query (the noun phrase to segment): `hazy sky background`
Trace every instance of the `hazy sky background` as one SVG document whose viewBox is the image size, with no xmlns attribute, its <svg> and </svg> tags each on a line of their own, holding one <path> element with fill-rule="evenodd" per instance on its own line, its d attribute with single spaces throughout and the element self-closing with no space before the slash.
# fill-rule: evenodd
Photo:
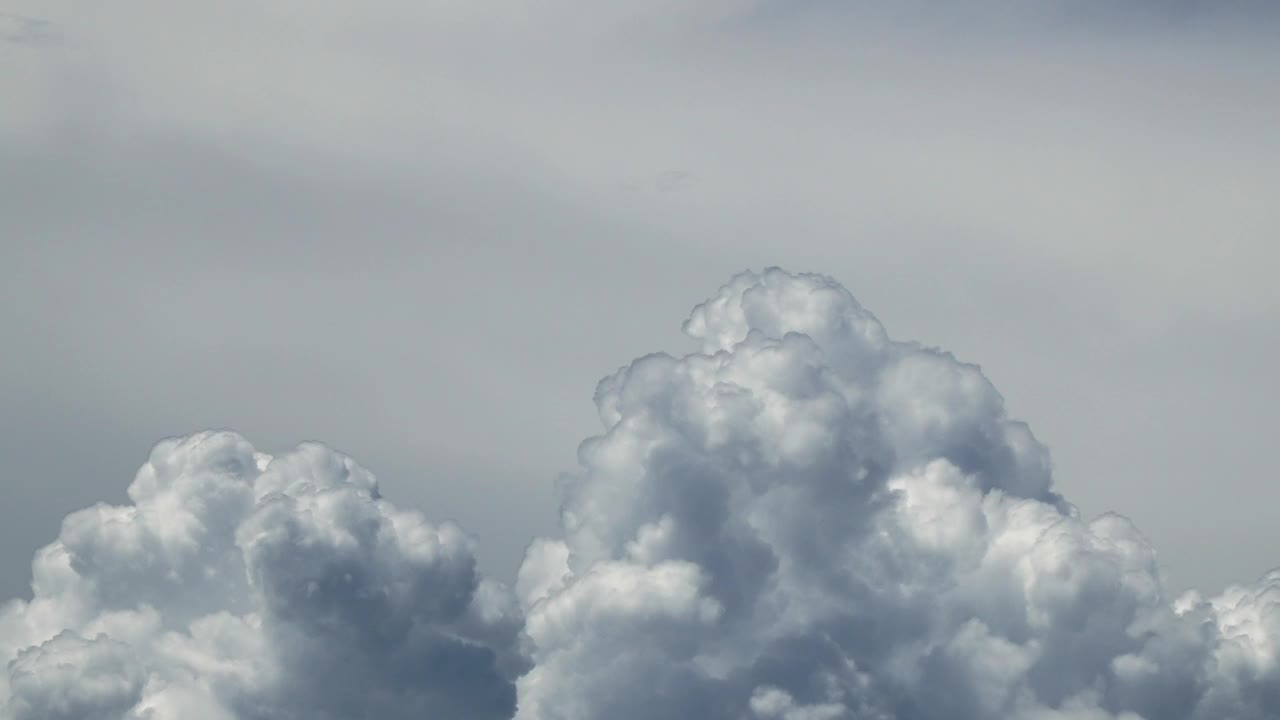
<svg viewBox="0 0 1280 720">
<path fill-rule="evenodd" d="M 834 275 L 900 339 L 917 339 L 978 364 L 1053 452 L 1058 488 L 1088 515 L 1112 509 L 1131 517 L 1158 548 L 1171 590 L 1253 579 L 1280 558 L 1274 457 L 1280 208 L 1280 45 L 1272 3 L 1102 2 L 969 3 L 963 10 L 926 3 L 746 2 L 652 3 L 247 2 L 195 3 L 0 0 L 0 130 L 0 454 L 6 460 L 0 518 L 0 597 L 25 594 L 32 550 L 52 540 L 65 513 L 96 501 L 116 502 L 156 439 L 208 427 L 235 427 L 266 451 L 320 438 L 369 465 L 398 504 L 457 519 L 478 537 L 485 570 L 507 579 L 531 536 L 554 532 L 553 482 L 598 423 L 590 398 L 597 379 L 643 352 L 693 350 L 678 328 L 689 309 L 737 270 L 775 264 Z"/>
</svg>

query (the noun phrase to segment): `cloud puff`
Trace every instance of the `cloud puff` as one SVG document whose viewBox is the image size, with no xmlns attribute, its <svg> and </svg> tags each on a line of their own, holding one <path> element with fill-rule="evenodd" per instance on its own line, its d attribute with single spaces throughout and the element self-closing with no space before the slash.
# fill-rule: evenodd
<svg viewBox="0 0 1280 720">
<path fill-rule="evenodd" d="M 518 681 L 520 720 L 663 718 L 816 720 L 820 718 L 1080 720 L 1258 719 L 1280 717 L 1280 572 L 1212 598 L 1166 599 L 1151 546 L 1125 518 L 1110 514 L 1088 521 L 1051 489 L 1049 455 L 1024 424 L 1007 417 L 1001 397 L 978 369 L 936 349 L 891 340 L 877 320 L 830 278 L 774 270 L 741 274 L 693 311 L 684 327 L 702 351 L 679 358 L 661 354 L 640 358 L 600 383 L 595 398 L 606 431 L 580 446 L 580 468 L 561 484 L 564 538 L 532 545 L 517 582 L 534 668 Z"/>
<path fill-rule="evenodd" d="M 0 686 L 0 706 L 12 720 L 64 718 L 140 719 L 511 717 L 515 704 L 514 676 L 524 668 L 515 644 L 522 621 L 512 593 L 477 575 L 470 539 L 453 524 L 434 525 L 381 499 L 373 475 L 349 458 L 322 445 L 308 444 L 275 458 L 259 453 L 234 432 L 209 432 L 159 443 L 129 488 L 130 506 L 96 506 L 67 516 L 58 540 L 40 551 L 33 564 L 33 599 L 8 603 L 0 612 L 0 654 L 9 664 Z"/>
</svg>

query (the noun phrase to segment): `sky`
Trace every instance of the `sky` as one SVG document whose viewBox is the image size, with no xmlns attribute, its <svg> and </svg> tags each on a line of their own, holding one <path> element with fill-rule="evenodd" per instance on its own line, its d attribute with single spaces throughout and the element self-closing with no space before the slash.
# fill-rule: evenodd
<svg viewBox="0 0 1280 720">
<path fill-rule="evenodd" d="M 593 396 L 597 381 L 647 352 L 694 353 L 679 321 L 738 271 L 776 266 L 834 277 L 900 341 L 915 340 L 981 366 L 1013 418 L 1027 421 L 1052 455 L 1054 488 L 1090 518 L 1111 510 L 1130 518 L 1155 549 L 1170 593 L 1253 581 L 1276 564 L 1278 490 L 1269 442 L 1279 395 L 1271 375 L 1280 342 L 1278 267 L 1280 160 L 1280 26 L 1271 2 L 978 2 L 966 4 L 716 0 L 688 3 L 230 2 L 198 4 L 5 0 L 0 6 L 0 263 L 0 453 L 7 460 L 0 511 L 0 597 L 31 598 L 32 554 L 58 537 L 64 516 L 97 502 L 126 503 L 125 489 L 160 438 L 229 427 L 273 455 L 315 439 L 359 459 L 397 506 L 466 527 L 483 574 L 512 584 L 530 540 L 564 532 L 557 511 L 583 439 L 602 431 Z"/>
</svg>

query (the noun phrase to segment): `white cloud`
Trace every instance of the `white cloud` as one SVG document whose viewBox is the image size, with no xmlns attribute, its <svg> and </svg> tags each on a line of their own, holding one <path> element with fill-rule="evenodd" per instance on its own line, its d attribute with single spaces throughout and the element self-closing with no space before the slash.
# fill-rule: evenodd
<svg viewBox="0 0 1280 720">
<path fill-rule="evenodd" d="M 563 484 L 564 546 L 541 542 L 529 554 L 521 585 L 535 670 L 520 680 L 520 719 L 585 720 L 592 718 L 814 718 L 1089 719 L 1264 718 L 1279 713 L 1280 573 L 1206 602 L 1189 596 L 1175 606 L 1165 597 L 1153 550 L 1127 519 L 1111 514 L 1088 521 L 1050 489 L 1049 455 L 1024 424 L 1007 418 L 1001 397 L 977 368 L 934 349 L 890 340 L 877 320 L 829 278 L 773 270 L 738 275 L 713 298 L 695 308 L 684 329 L 703 344 L 702 352 L 680 357 L 644 356 L 601 382 L 595 398 L 607 431 L 582 444 L 580 470 Z"/>
<path fill-rule="evenodd" d="M 0 706 L 15 720 L 30 718 L 307 718 L 510 717 L 515 699 L 511 676 L 523 669 L 514 645 L 521 623 L 513 596 L 502 587 L 477 577 L 471 540 L 453 524 L 434 525 L 381 499 L 372 475 L 349 458 L 316 443 L 272 459 L 232 432 L 209 432 L 159 443 L 129 489 L 130 506 L 98 506 L 69 515 L 58 539 L 35 557 L 32 601 L 9 603 L 0 614 L 0 655 L 12 660 L 0 691 Z"/>
<path fill-rule="evenodd" d="M 406 718 L 761 720 L 1263 720 L 1280 714 L 1280 570 L 1212 597 L 1166 597 L 1154 550 L 1128 520 L 1110 513 L 1089 521 L 1052 489 L 1048 453 L 1024 424 L 1007 417 L 1002 398 L 980 370 L 938 350 L 891 339 L 877 320 L 830 278 L 773 270 L 739 275 L 691 313 L 684 330 L 703 345 L 689 356 L 645 355 L 600 382 L 595 399 L 605 431 L 581 444 L 579 469 L 561 482 L 563 536 L 533 541 L 512 591 L 476 573 L 472 540 L 452 523 L 434 524 L 381 498 L 375 477 L 349 457 L 314 443 L 272 458 L 229 431 L 161 441 L 129 487 L 129 505 L 100 505 L 73 513 L 33 564 L 33 598 L 0 608 L 0 718 L 147 720 Z"/>
</svg>

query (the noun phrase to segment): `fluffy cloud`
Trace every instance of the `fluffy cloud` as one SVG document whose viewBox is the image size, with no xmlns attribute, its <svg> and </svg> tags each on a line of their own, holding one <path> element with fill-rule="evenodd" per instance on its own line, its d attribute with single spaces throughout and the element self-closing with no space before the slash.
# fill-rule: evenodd
<svg viewBox="0 0 1280 720">
<path fill-rule="evenodd" d="M 521 720 L 672 718 L 816 720 L 820 718 L 1083 720 L 1259 719 L 1280 716 L 1280 572 L 1211 599 L 1165 597 L 1152 548 L 1129 522 L 1113 514 L 1088 521 L 1051 489 L 1049 455 L 1024 424 L 1007 418 L 1001 396 L 977 368 L 936 349 L 890 340 L 879 322 L 833 280 L 772 270 L 739 275 L 694 311 L 684 326 L 702 350 L 681 358 L 658 354 L 640 358 L 600 383 L 595 397 L 606 432 L 582 443 L 579 470 L 562 484 L 563 540 L 532 545 L 518 583 L 534 669 L 518 681 Z"/>
<path fill-rule="evenodd" d="M 96 506 L 68 516 L 57 541 L 41 550 L 34 561 L 33 600 L 9 603 L 0 613 L 0 654 L 8 660 L 8 671 L 0 685 L 0 706 L 12 720 L 87 719 L 413 718 L 424 717 L 509 718 L 515 709 L 514 675 L 523 669 L 515 645 L 522 619 L 511 592 L 477 576 L 470 539 L 452 524 L 434 525 L 381 499 L 373 475 L 350 459 L 322 445 L 308 444 L 275 458 L 260 453 L 233 432 L 211 432 L 160 442 L 129 488 L 130 506 Z"/>
<path fill-rule="evenodd" d="M 314 443 L 277 457 L 264 456 L 233 432 L 212 432 L 161 442 L 129 488 L 130 505 L 91 507 L 67 517 L 57 541 L 40 551 L 33 564 L 33 598 L 0 607 L 0 704 L 5 720 L 280 720 L 365 718 L 775 720 L 1260 720 L 1280 717 L 1280 571 L 1214 596 L 1166 597 L 1152 548 L 1127 519 L 1111 514 L 1087 520 L 1052 489 L 1049 456 L 1025 424 L 1007 418 L 1001 397 L 978 369 L 934 348 L 891 340 L 877 320 L 830 278 L 772 270 L 741 274 L 693 311 L 684 328 L 702 347 L 688 356 L 646 355 L 601 382 L 595 395 L 605 432 L 582 443 L 579 469 L 561 482 L 563 536 L 533 541 L 512 590 L 477 576 L 470 538 L 452 524 L 435 525 L 382 499 L 373 475 L 347 457 Z"/>
</svg>

